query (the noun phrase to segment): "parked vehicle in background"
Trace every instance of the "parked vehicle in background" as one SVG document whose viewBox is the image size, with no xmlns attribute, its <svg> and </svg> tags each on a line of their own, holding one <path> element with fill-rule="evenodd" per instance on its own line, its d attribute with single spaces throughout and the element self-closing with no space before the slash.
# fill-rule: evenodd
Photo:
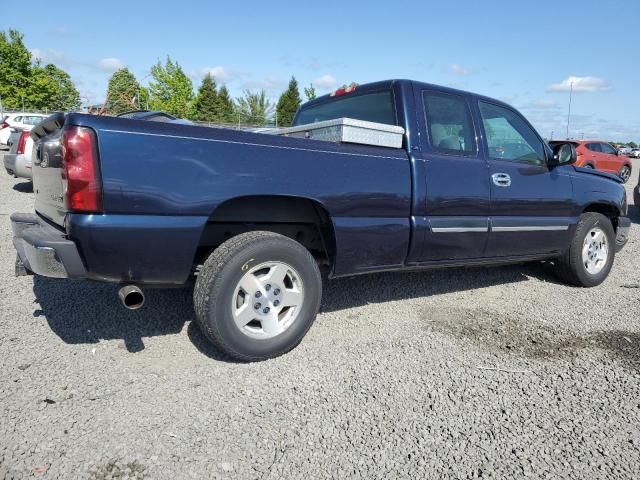
<svg viewBox="0 0 640 480">
<path fill-rule="evenodd" d="M 21 129 L 33 127 L 49 116 L 48 115 L 36 113 L 10 113 L 5 116 L 0 124 L 0 144 L 7 145 L 9 137 L 11 133 L 11 127 L 15 127 Z"/>
<path fill-rule="evenodd" d="M 569 142 L 575 145 L 577 157 L 576 166 L 598 170 L 616 175 L 621 178 L 624 183 L 628 181 L 632 172 L 632 164 L 628 157 L 621 155 L 607 142 L 595 140 L 582 140 L 578 141 L 572 140 Z M 550 141 L 549 143 L 552 148 L 556 145 L 568 142 L 566 141 Z"/>
<path fill-rule="evenodd" d="M 6 172 L 16 177 L 32 179 L 32 162 L 33 140 L 30 135 L 31 128 L 26 128 L 21 130 L 16 129 L 16 132 L 11 135 L 16 139 L 12 143 L 9 153 L 4 155 L 4 164 Z"/>
<path fill-rule="evenodd" d="M 321 267 L 330 278 L 375 272 L 550 260 L 561 279 L 583 288 L 598 285 L 610 274 L 616 252 L 625 246 L 630 228 L 625 190 L 617 176 L 575 167 L 575 146 L 570 142 L 549 147 L 520 112 L 498 100 L 440 86 L 406 80 L 393 80 L 364 85 L 322 96 L 301 106 L 292 125 L 313 130 L 330 120 L 352 118 L 341 126 L 352 134 L 350 143 L 82 114 L 54 115 L 33 129 L 35 213 L 14 213 L 11 218 L 17 255 L 16 275 L 35 274 L 59 278 L 89 279 L 120 284 L 119 297 L 126 308 L 140 308 L 144 301 L 143 286 L 184 286 L 195 280 L 194 303 L 197 323 L 207 339 L 230 356 L 247 362 L 275 357 L 293 349 L 309 330 L 318 312 L 322 293 Z M 380 141 L 382 131 L 398 136 L 397 148 Z"/>
<path fill-rule="evenodd" d="M 10 135 L 7 141 L 7 146 L 11 147 L 19 138 L 23 130 L 20 128 L 14 127 L 10 127 Z"/>
<path fill-rule="evenodd" d="M 629 157 L 638 158 L 640 158 L 640 148 L 634 148 L 631 150 L 631 154 L 630 152 Z"/>
<path fill-rule="evenodd" d="M 617 145 L 617 150 L 618 154 L 622 155 L 627 156 L 631 153 L 631 148 L 627 146 L 623 145 L 619 145 L 618 147 Z"/>
</svg>

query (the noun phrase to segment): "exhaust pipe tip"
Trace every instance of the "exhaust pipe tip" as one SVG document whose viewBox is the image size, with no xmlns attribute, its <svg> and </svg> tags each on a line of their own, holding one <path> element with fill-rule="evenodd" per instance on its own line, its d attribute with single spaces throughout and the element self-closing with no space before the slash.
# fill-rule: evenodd
<svg viewBox="0 0 640 480">
<path fill-rule="evenodd" d="M 124 307 L 130 310 L 136 310 L 140 308 L 144 305 L 145 297 L 141 289 L 134 285 L 127 285 L 119 289 L 118 295 Z"/>
</svg>

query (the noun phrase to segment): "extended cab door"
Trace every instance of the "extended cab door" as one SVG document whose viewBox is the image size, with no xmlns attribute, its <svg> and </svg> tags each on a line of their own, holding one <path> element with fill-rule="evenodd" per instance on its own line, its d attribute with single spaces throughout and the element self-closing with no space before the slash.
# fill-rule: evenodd
<svg viewBox="0 0 640 480">
<path fill-rule="evenodd" d="M 410 262 L 453 261 L 483 257 L 488 235 L 488 218 L 490 203 L 490 190 L 487 162 L 479 152 L 476 133 L 469 96 L 453 92 L 415 88 L 414 93 L 421 148 L 419 153 L 413 152 L 421 167 L 415 171 L 415 181 L 419 183 L 415 193 L 418 213 L 413 220 L 418 222 L 414 237 L 421 239 L 421 248 L 416 248 Z"/>
<path fill-rule="evenodd" d="M 496 257 L 545 254 L 566 249 L 569 244 L 571 227 L 576 223 L 572 217 L 573 207 L 572 181 L 569 172 L 570 166 L 560 166 L 553 168 L 547 167 L 547 157 L 550 153 L 543 141 L 526 120 L 516 111 L 505 106 L 478 100 L 478 110 L 483 126 L 484 147 L 488 159 L 491 182 L 491 200 L 490 227 L 487 256 Z"/>
</svg>

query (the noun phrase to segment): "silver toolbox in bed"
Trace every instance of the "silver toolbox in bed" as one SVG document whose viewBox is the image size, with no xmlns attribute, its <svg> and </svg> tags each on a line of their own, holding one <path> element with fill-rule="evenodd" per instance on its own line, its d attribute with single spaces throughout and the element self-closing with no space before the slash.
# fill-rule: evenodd
<svg viewBox="0 0 640 480">
<path fill-rule="evenodd" d="M 404 132 L 404 128 L 397 126 L 371 122 L 348 118 L 340 118 L 338 119 L 330 120 L 281 129 L 277 131 L 269 132 L 281 135 L 325 141 L 354 143 L 394 148 L 401 148 Z"/>
</svg>

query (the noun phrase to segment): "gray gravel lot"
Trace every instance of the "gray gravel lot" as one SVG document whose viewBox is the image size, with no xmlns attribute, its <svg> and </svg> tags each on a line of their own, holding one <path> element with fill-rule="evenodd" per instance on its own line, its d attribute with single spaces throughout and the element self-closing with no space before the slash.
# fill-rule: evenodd
<svg viewBox="0 0 640 480">
<path fill-rule="evenodd" d="M 559 284 L 545 264 L 486 269 L 463 269 L 407 274 L 380 274 L 327 283 L 321 314 L 302 344 L 284 357 L 257 364 L 233 364 L 210 348 L 194 324 L 190 290 L 150 290 L 144 308 L 136 313 L 123 310 L 111 285 L 13 276 L 14 256 L 8 215 L 13 211 L 32 211 L 32 184 L 10 178 L 2 171 L 0 183 L 0 478 L 488 478 L 640 478 L 640 210 L 632 207 L 633 226 L 629 245 L 617 257 L 611 277 L 600 287 L 582 290 Z M 634 183 L 640 164 L 635 160 Z"/>
</svg>

